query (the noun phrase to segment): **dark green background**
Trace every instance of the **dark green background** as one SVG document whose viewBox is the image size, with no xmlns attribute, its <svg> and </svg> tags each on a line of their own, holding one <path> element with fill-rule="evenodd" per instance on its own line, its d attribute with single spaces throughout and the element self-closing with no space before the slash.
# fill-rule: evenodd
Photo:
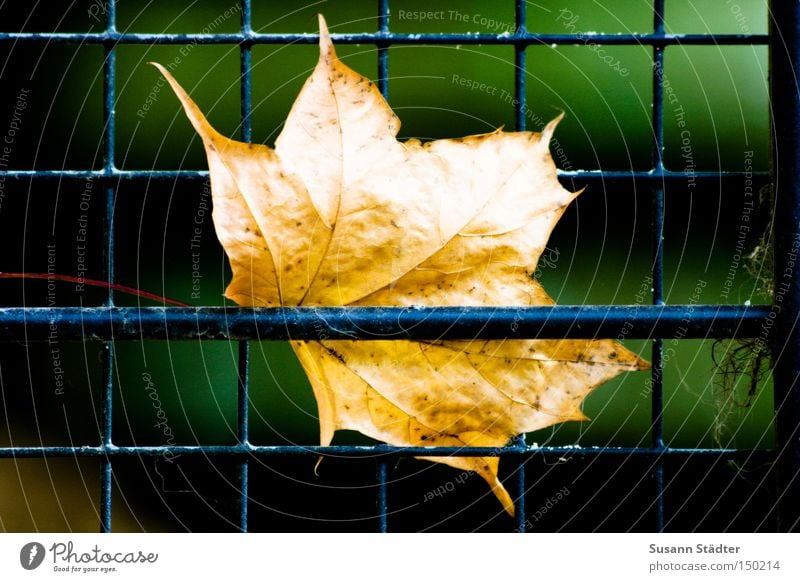
<svg viewBox="0 0 800 582">
<path fill-rule="evenodd" d="M 652 165 L 651 46 L 603 47 L 629 74 L 623 76 L 603 62 L 589 46 L 530 46 L 527 66 L 528 130 L 565 111 L 556 135 L 564 154 L 558 161 L 564 169 L 647 170 Z M 172 72 L 224 135 L 239 135 L 239 52 L 237 46 L 124 45 L 117 48 L 116 163 L 122 169 L 206 169 L 201 145 L 172 94 L 164 86 L 144 114 L 138 116 L 160 76 L 146 61 L 180 62 Z M 692 163 L 697 171 L 744 170 L 748 151 L 755 171 L 768 169 L 767 47 L 671 46 L 665 50 L 665 75 L 677 102 L 665 105 L 666 165 L 682 172 L 681 130 L 690 130 Z M 141 374 L 149 373 L 178 443 L 234 443 L 237 345 L 221 342 L 119 343 L 117 349 L 114 438 L 116 444 L 164 444 Z M 26 169 L 102 168 L 102 46 L 18 44 L 3 56 L 0 131 L 7 127 L 19 88 L 31 89 L 30 103 L 14 145 L 11 166 Z M 590 187 L 559 224 L 549 245 L 558 259 L 541 269 L 541 281 L 560 304 L 635 304 L 651 268 L 650 191 L 628 185 Z M 490 46 L 395 46 L 390 49 L 390 102 L 402 121 L 401 138 L 452 137 L 514 127 L 514 106 L 501 94 L 513 92 L 514 48 Z M 220 305 L 229 271 L 208 215 L 202 224 L 200 299 L 192 299 L 192 232 L 204 185 L 137 181 L 120 185 L 115 206 L 117 281 L 197 305 Z M 64 396 L 54 395 L 51 358 L 45 345 L 7 345 L 2 347 L 2 445 L 97 443 L 99 346 L 61 343 L 69 381 Z M 667 191 L 665 246 L 667 302 L 688 303 L 699 280 L 705 282 L 700 303 L 765 302 L 740 262 L 729 295 L 723 295 L 741 222 L 743 191 L 705 184 L 693 188 L 678 184 Z M 317 478 L 311 458 L 252 464 L 253 527 L 268 530 L 374 530 L 374 462 L 326 459 Z M 163 484 L 151 459 L 118 462 L 115 528 L 231 530 L 235 468 L 223 462 L 181 460 L 187 479 L 170 473 Z M 651 529 L 649 467 L 613 461 L 529 463 L 531 511 L 567 483 L 573 493 L 533 529 L 608 530 Z M 665 438 L 672 447 L 770 447 L 773 441 L 771 385 L 763 386 L 753 406 L 728 417 L 719 442 L 713 437 L 718 411 L 709 341 L 680 341 L 665 363 Z M 4 461 L 0 461 L 0 530 L 95 529 L 98 463 L 90 461 Z M 58 273 L 75 274 L 76 222 L 83 182 L 7 182 L 0 220 L 4 251 L 0 271 L 46 272 L 46 244 L 56 242 Z M 769 485 L 762 483 L 765 466 L 708 468 L 698 461 L 667 464 L 669 529 L 756 529 L 768 527 Z M 507 530 L 514 526 L 478 478 L 471 478 L 444 497 L 424 503 L 426 493 L 455 479 L 459 472 L 410 459 L 390 468 L 391 529 Z M 303 373 L 286 344 L 253 341 L 251 435 L 256 444 L 316 444 L 318 437 L 315 402 Z M 648 446 L 651 404 L 644 373 L 632 373 L 606 384 L 585 402 L 590 422 L 561 425 L 528 436 L 529 443 L 592 446 Z M 272 145 L 296 94 L 317 61 L 314 45 L 263 46 L 253 48 L 253 140 Z M 652 7 L 649 1 L 539 0 L 528 5 L 528 30 L 553 33 L 652 32 Z M 492 20 L 509 29 L 514 23 L 513 1 L 392 2 L 391 29 L 400 32 L 497 32 L 479 23 Z M 255 2 L 252 25 L 259 32 L 316 32 L 316 12 L 324 12 L 333 33 L 376 30 L 375 2 L 337 1 L 312 3 Z M 237 32 L 240 16 L 219 20 L 234 1 L 149 3 L 120 1 L 116 28 L 126 32 L 198 32 L 218 21 L 212 32 Z M 765 1 L 667 1 L 667 32 L 766 33 Z M 23 13 L 2 5 L 0 28 L 30 31 L 100 31 L 97 4 L 56 2 Z M 94 184 L 89 224 L 89 277 L 102 275 L 102 189 Z M 46 305 L 46 285 L 5 281 L 0 290 L 5 305 Z M 337 49 L 346 63 L 374 80 L 377 74 L 375 46 L 342 45 Z M 56 291 L 59 305 L 97 305 L 103 293 L 77 293 L 66 283 Z M 497 89 L 474 92 L 452 81 L 455 74 Z M 419 10 L 444 11 L 444 19 L 420 19 L 408 15 Z M 348 432 L 337 436 L 335 443 L 367 442 Z M 626 342 L 647 357 L 647 342 Z M 139 300 L 118 295 L 119 304 L 135 305 Z M 678 105 L 687 126 L 678 128 Z"/>
</svg>

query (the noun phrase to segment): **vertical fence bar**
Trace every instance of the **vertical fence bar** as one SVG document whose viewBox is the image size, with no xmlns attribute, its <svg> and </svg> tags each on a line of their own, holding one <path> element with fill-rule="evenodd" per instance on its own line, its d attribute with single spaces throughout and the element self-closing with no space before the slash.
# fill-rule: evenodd
<svg viewBox="0 0 800 582">
<path fill-rule="evenodd" d="M 245 445 L 249 444 L 249 359 L 250 353 L 248 341 L 240 341 L 239 345 L 238 362 L 238 392 L 237 396 L 238 402 L 237 437 L 238 442 Z M 238 526 L 240 531 L 244 532 L 248 531 L 248 502 L 249 480 L 249 460 L 245 459 L 239 462 L 238 471 L 239 491 Z"/>
<path fill-rule="evenodd" d="M 522 44 L 514 45 L 515 53 L 515 86 L 516 108 L 515 115 L 517 131 L 526 131 L 526 52 L 527 46 Z M 517 466 L 516 476 L 517 496 L 515 503 L 516 530 L 520 533 L 526 532 L 527 520 L 525 506 L 526 482 L 526 472 L 525 461 L 521 456 Z M 516 35 L 524 35 L 526 31 L 526 11 L 527 5 L 526 0 L 517 0 L 515 10 Z M 525 433 L 516 438 L 515 444 L 520 447 L 526 447 Z"/>
<path fill-rule="evenodd" d="M 388 500 L 387 491 L 388 471 L 387 462 L 380 458 L 377 462 L 376 479 L 378 484 L 377 503 L 378 533 L 388 533 Z"/>
<path fill-rule="evenodd" d="M 389 96 L 388 87 L 389 61 L 389 43 L 381 43 L 377 45 L 378 57 L 378 75 L 377 84 L 380 91 L 384 98 L 388 101 Z M 389 0 L 378 0 L 378 32 L 389 36 Z"/>
<path fill-rule="evenodd" d="M 111 431 L 113 418 L 112 409 L 112 398 L 114 382 L 114 351 L 112 342 L 105 342 L 103 346 L 101 366 L 103 378 L 102 385 L 103 395 L 101 408 L 102 416 L 101 443 L 104 448 L 112 446 Z M 101 457 L 100 528 L 101 533 L 110 533 L 112 528 L 112 490 L 113 476 L 111 459 L 107 456 Z"/>
<path fill-rule="evenodd" d="M 388 521 L 387 517 L 388 507 L 388 494 L 387 490 L 388 472 L 387 462 L 379 457 L 377 461 L 376 477 L 377 481 L 377 500 L 378 532 L 383 533 L 388 532 Z M 378 57 L 378 74 L 377 85 L 382 95 L 389 102 L 389 43 L 385 42 L 377 45 Z M 389 35 L 389 19 L 390 13 L 389 0 L 378 0 L 378 29 L 381 34 Z"/>
<path fill-rule="evenodd" d="M 104 46 L 103 108 L 104 120 L 104 172 L 107 177 L 111 176 L 115 168 L 115 140 L 116 60 L 115 43 L 109 40 Z M 114 370 L 115 364 L 113 342 L 105 342 L 103 346 L 102 359 L 102 395 L 101 446 L 109 448 L 112 444 L 113 406 Z M 105 245 L 104 278 L 111 284 L 115 279 L 114 209 L 116 189 L 114 183 L 106 182 L 105 191 L 105 210 L 104 225 Z M 110 458 L 106 456 L 101 459 L 100 524 L 100 532 L 110 532 L 112 528 L 112 484 L 113 480 L 112 465 Z M 106 0 L 106 32 L 110 34 L 115 32 L 116 12 L 115 0 Z M 106 305 L 113 306 L 114 301 L 113 290 L 109 285 Z"/>
<path fill-rule="evenodd" d="M 103 147 L 104 151 L 104 173 L 107 179 L 111 177 L 115 169 L 115 136 L 116 62 L 115 41 L 107 41 L 104 45 L 103 109 L 104 121 Z M 115 202 L 115 185 L 109 180 L 105 180 L 105 223 L 104 276 L 109 283 L 113 283 L 115 278 L 114 206 Z M 107 24 L 106 29 L 109 34 L 115 32 L 115 0 L 107 0 Z M 108 286 L 107 305 L 113 306 L 114 298 L 113 288 Z"/>
<path fill-rule="evenodd" d="M 241 99 L 240 103 L 241 111 L 241 136 L 243 141 L 250 142 L 252 138 L 251 134 L 252 122 L 251 124 L 252 102 L 252 43 L 248 40 L 244 40 L 240 45 L 240 51 Z M 251 0 L 242 0 L 241 7 L 241 33 L 246 37 L 252 34 L 252 4 Z"/>
<path fill-rule="evenodd" d="M 515 53 L 515 95 L 517 102 L 515 114 L 516 114 L 516 131 L 525 131 L 526 127 L 526 55 L 527 45 L 521 44 L 514 45 Z M 520 36 L 524 36 L 526 32 L 526 9 L 527 5 L 525 0 L 517 0 L 515 18 L 516 34 Z"/>
<path fill-rule="evenodd" d="M 778 485 L 778 529 L 785 532 L 798 530 L 800 526 L 800 329 L 797 322 L 800 311 L 800 278 L 797 273 L 797 256 L 800 251 L 800 131 L 800 96 L 798 82 L 800 75 L 800 5 L 797 1 L 772 0 L 771 7 L 770 77 L 773 136 L 773 165 L 775 196 L 774 227 L 775 244 L 774 251 L 775 295 L 773 299 L 773 311 L 776 315 L 772 340 L 774 364 L 774 401 L 776 416 L 777 471 Z"/>
<path fill-rule="evenodd" d="M 664 201 L 664 189 L 663 184 L 654 188 L 652 202 L 653 289 L 652 300 L 654 305 L 664 305 L 664 265 L 663 261 Z M 663 102 L 664 46 L 656 45 L 653 50 L 653 97 L 652 120 L 654 136 L 653 157 L 654 169 L 659 172 L 663 170 L 664 133 Z M 663 430 L 663 340 L 658 338 L 653 341 L 652 353 L 651 442 L 654 449 L 664 449 Z M 653 472 L 655 495 L 655 530 L 661 532 L 664 528 L 664 507 L 663 498 L 664 490 L 663 463 L 659 458 L 656 462 Z M 654 34 L 664 34 L 664 0 L 654 0 Z"/>
<path fill-rule="evenodd" d="M 239 342 L 237 369 L 238 384 L 237 397 L 237 439 L 239 443 L 245 445 L 249 444 L 249 367 L 250 349 L 248 340 Z M 240 44 L 240 69 L 241 83 L 240 87 L 241 119 L 241 134 L 242 140 L 249 143 L 252 139 L 252 44 L 246 40 Z M 240 531 L 247 532 L 249 527 L 248 518 L 249 478 L 249 459 L 245 458 L 238 465 L 239 498 L 238 527 Z M 241 21 L 241 31 L 244 36 L 252 34 L 252 0 L 242 0 Z"/>
</svg>

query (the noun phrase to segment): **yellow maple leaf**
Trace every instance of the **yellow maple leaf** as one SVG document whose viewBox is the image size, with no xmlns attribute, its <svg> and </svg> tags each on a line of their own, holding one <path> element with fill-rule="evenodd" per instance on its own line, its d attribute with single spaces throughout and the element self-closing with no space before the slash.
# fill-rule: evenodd
<svg viewBox="0 0 800 582">
<path fill-rule="evenodd" d="M 210 171 L 216 232 L 230 260 L 233 276 L 225 295 L 242 306 L 409 306 L 413 305 L 514 306 L 553 305 L 553 301 L 532 275 L 552 230 L 569 203 L 578 195 L 560 187 L 548 145 L 559 118 L 548 124 L 542 132 L 503 132 L 430 142 L 396 141 L 400 123 L 373 83 L 338 61 L 324 20 L 320 16 L 320 59 L 294 104 L 274 148 L 227 139 L 212 128 L 194 102 L 163 66 L 156 65 L 168 80 L 204 143 Z M 513 436 L 570 420 L 582 420 L 581 401 L 598 385 L 624 371 L 648 369 L 648 363 L 612 340 L 334 341 L 293 341 L 291 343 L 310 379 L 318 405 L 322 445 L 328 445 L 337 429 L 351 429 L 393 445 L 503 447 Z M 430 457 L 434 461 L 481 474 L 510 515 L 514 513 L 514 503 L 498 478 L 498 457 Z"/>
</svg>

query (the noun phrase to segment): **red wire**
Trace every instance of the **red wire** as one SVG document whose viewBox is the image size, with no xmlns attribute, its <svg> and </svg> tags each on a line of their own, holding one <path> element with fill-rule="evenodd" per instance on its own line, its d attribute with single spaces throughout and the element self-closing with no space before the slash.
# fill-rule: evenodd
<svg viewBox="0 0 800 582">
<path fill-rule="evenodd" d="M 50 280 L 73 283 L 86 284 L 92 286 L 110 289 L 168 304 L 184 307 L 192 307 L 189 304 L 135 288 L 123 285 L 100 280 L 83 278 L 67 275 L 36 273 L 13 273 L 0 272 L 0 279 L 33 279 Z"/>
</svg>

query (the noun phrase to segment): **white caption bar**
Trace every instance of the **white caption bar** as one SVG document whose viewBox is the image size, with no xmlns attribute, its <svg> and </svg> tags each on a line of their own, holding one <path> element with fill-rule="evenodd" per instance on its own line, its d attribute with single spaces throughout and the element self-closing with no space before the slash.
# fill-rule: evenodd
<svg viewBox="0 0 800 582">
<path fill-rule="evenodd" d="M 529 534 L 525 535 L 439 534 L 110 534 L 5 534 L 0 537 L 0 580 L 48 580 L 53 579 L 134 581 L 193 576 L 246 582 L 255 574 L 264 580 L 323 579 L 327 582 L 407 582 L 410 576 L 426 580 L 449 579 L 462 575 L 473 580 L 523 574 L 535 579 L 573 579 L 582 576 L 619 581 L 668 580 L 800 580 L 800 536 L 788 534 Z"/>
</svg>

